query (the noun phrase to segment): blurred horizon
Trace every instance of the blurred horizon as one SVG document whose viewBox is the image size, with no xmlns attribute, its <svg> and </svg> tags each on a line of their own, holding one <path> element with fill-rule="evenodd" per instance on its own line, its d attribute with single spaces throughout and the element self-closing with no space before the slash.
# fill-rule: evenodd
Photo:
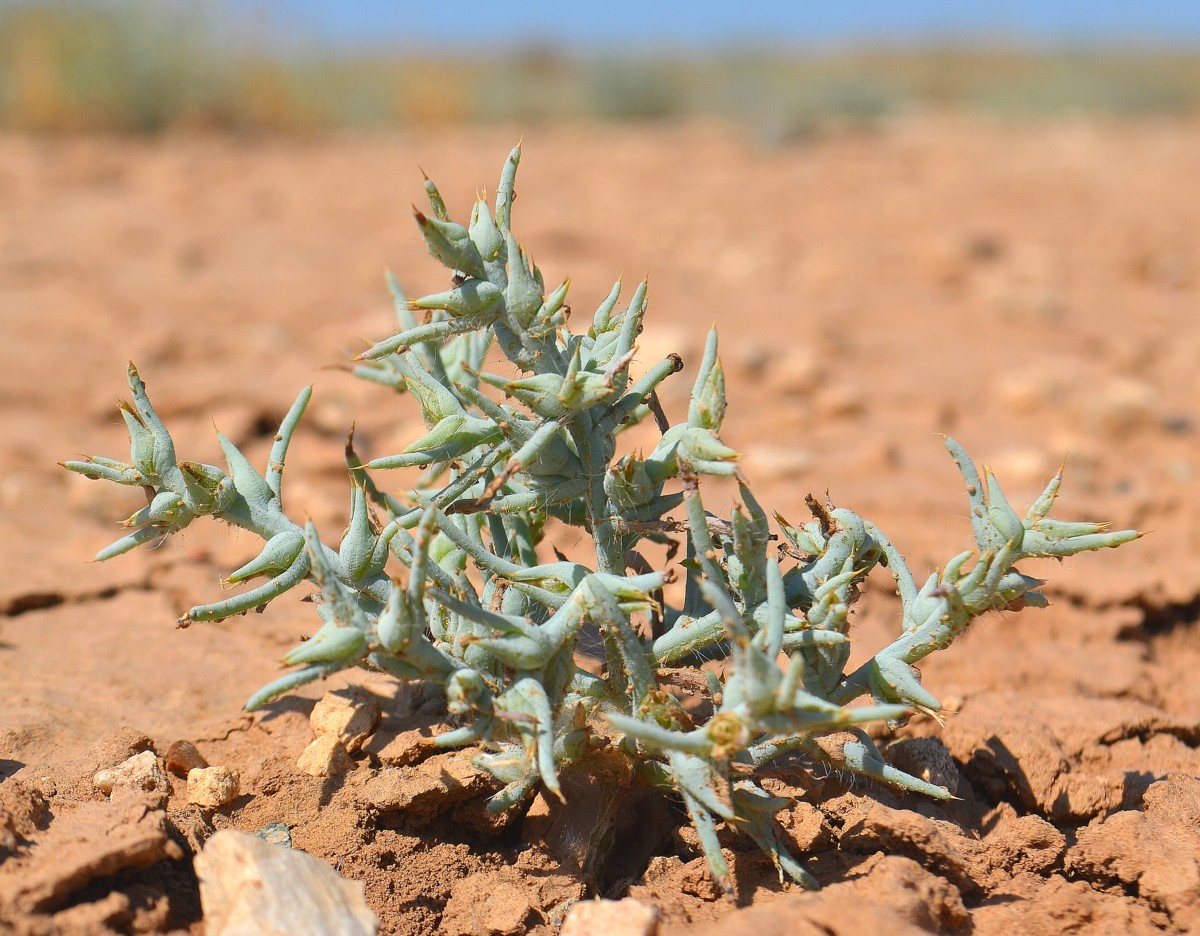
<svg viewBox="0 0 1200 936">
<path fill-rule="evenodd" d="M 702 0 L 680 8 L 618 0 L 601 9 L 531 0 L 507 11 L 484 5 L 402 4 L 363 0 L 334 4 L 305 0 L 40 0 L 0 0 L 0 128 L 33 132 L 157 132 L 174 128 L 303 132 L 477 122 L 726 120 L 742 124 L 766 144 L 802 139 L 833 128 L 869 129 L 911 115 L 952 112 L 1008 119 L 1180 117 L 1200 113 L 1200 4 L 1036 4 L 1020 0 L 965 5 L 929 0 L 901 5 L 790 9 L 760 0 L 731 5 Z"/>
<path fill-rule="evenodd" d="M 297 33 L 336 49 L 376 49 L 427 45 L 440 51 L 502 45 L 517 51 L 560 47 L 566 52 L 703 52 L 730 46 L 757 46 L 779 51 L 842 51 L 863 46 L 879 49 L 948 44 L 966 48 L 998 44 L 1040 51 L 1066 47 L 1178 49 L 1200 47 L 1200 5 L 1176 2 L 1117 3 L 1068 0 L 1048 4 L 1025 0 L 978 0 L 969 4 L 947 0 L 912 0 L 903 4 L 783 5 L 774 0 L 744 0 L 737 4 L 707 0 L 695 0 L 687 4 L 655 4 L 637 0 L 610 0 L 604 5 L 564 4 L 555 0 L 529 0 L 504 8 L 483 4 L 426 4 L 355 0 L 332 4 L 319 0 L 262 0 L 258 9 L 278 27 L 292 26 Z"/>
</svg>

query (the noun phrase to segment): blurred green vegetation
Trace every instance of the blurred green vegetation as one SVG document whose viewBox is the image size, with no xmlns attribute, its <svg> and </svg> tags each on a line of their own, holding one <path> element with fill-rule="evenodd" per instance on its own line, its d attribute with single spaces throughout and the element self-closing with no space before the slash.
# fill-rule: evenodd
<svg viewBox="0 0 1200 936">
<path fill-rule="evenodd" d="M 821 54 L 733 47 L 708 56 L 591 54 L 569 57 L 544 49 L 493 55 L 398 52 L 338 53 L 317 47 L 278 51 L 248 24 L 223 23 L 202 0 L 177 5 L 149 0 L 45 0 L 39 3 L 10 2 L 0 9 L 0 128 L 39 132 L 97 131 L 151 133 L 177 128 L 299 131 L 485 121 L 529 124 L 576 119 L 631 121 L 713 118 L 742 120 L 763 142 L 783 142 L 834 127 L 873 127 L 899 114 L 944 111 L 978 113 L 1014 119 L 1040 119 L 1071 115 L 1126 117 L 1192 114 L 1200 110 L 1200 52 L 1102 51 L 1033 52 L 1016 49 L 949 48 Z"/>
</svg>

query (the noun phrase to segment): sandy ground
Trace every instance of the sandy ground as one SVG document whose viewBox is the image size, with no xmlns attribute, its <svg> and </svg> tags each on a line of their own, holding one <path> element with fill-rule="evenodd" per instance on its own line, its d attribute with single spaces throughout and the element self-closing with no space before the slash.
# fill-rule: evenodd
<svg viewBox="0 0 1200 936">
<path fill-rule="evenodd" d="M 997 471 L 1012 501 L 1025 504 L 1069 455 L 1059 515 L 1153 531 L 1127 548 L 1022 571 L 1049 577 L 1050 610 L 989 616 L 923 670 L 925 683 L 952 708 L 945 725 L 914 720 L 903 736 L 939 738 L 951 755 L 961 801 L 946 808 L 827 777 L 782 776 L 771 783 L 801 797 L 783 824 L 826 888 L 814 896 L 782 884 L 749 842 L 730 838 L 742 906 L 716 899 L 694 844 L 663 807 L 648 803 L 639 854 L 600 888 L 658 905 L 664 932 L 764 932 L 1125 933 L 1200 929 L 1200 647 L 1195 626 L 1200 607 L 1200 301 L 1200 126 L 1173 123 L 1028 127 L 921 123 L 764 151 L 717 127 L 641 130 L 582 127 L 528 132 L 514 225 L 550 279 L 570 273 L 576 309 L 594 306 L 617 275 L 651 274 L 651 310 L 641 349 L 645 363 L 677 350 L 693 369 L 709 322 L 721 328 L 732 399 L 726 429 L 764 506 L 800 519 L 805 493 L 824 493 L 878 522 L 919 569 L 930 569 L 969 545 L 965 495 L 936 433 L 950 432 Z M 219 577 L 257 552 L 257 545 L 208 523 L 160 547 L 102 564 L 88 563 L 141 495 L 66 474 L 54 462 L 83 452 L 121 457 L 126 438 L 115 409 L 127 360 L 136 361 L 185 458 L 219 463 L 213 423 L 259 459 L 296 390 L 315 380 L 316 399 L 291 451 L 289 509 L 336 536 L 349 511 L 340 447 L 353 421 L 364 454 L 392 453 L 412 438 L 417 412 L 338 366 L 391 328 L 385 267 L 413 294 L 444 288 L 408 214 L 421 193 L 418 163 L 438 181 L 456 215 L 465 217 L 477 187 L 490 187 L 517 132 L 460 130 L 409 136 L 278 141 L 270 139 L 54 140 L 0 136 L 0 686 L 0 926 L 27 933 L 204 931 L 190 855 L 215 830 L 284 822 L 294 843 L 363 882 L 387 933 L 550 933 L 586 884 L 535 817 L 486 828 L 470 791 L 405 810 L 447 767 L 413 740 L 429 721 L 389 679 L 355 676 L 384 706 L 382 725 L 346 775 L 317 779 L 296 772 L 314 699 L 348 681 L 333 680 L 249 718 L 239 704 L 279 672 L 279 656 L 314 625 L 309 607 L 285 598 L 262 615 L 174 630 L 176 615 L 219 594 Z M 91 775 L 148 746 L 160 753 L 180 738 L 241 773 L 243 796 L 217 810 L 187 805 L 179 777 L 167 802 L 107 802 Z M 854 632 L 861 657 L 897 626 L 886 577 L 867 593 Z M 686 405 L 687 373 L 663 397 L 671 413 Z M 898 762 L 915 750 L 909 739 L 891 748 Z M 475 912 L 500 894 L 504 912 Z"/>
</svg>

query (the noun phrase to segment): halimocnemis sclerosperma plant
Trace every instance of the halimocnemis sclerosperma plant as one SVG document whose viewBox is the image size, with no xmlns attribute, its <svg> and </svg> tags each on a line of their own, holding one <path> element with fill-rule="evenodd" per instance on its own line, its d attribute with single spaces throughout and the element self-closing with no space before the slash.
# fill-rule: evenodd
<svg viewBox="0 0 1200 936">
<path fill-rule="evenodd" d="M 504 810 L 526 802 L 539 786 L 561 799 L 560 772 L 585 768 L 600 747 L 619 751 L 640 780 L 675 791 L 686 809 L 715 880 L 728 893 L 732 878 L 716 834 L 721 821 L 753 837 L 784 874 L 809 887 L 816 883 L 786 848 L 773 816 L 789 802 L 769 794 L 755 781 L 756 771 L 787 752 L 943 800 L 950 792 L 887 764 L 861 724 L 941 710 L 913 666 L 951 643 L 977 614 L 1046 604 L 1037 580 L 1016 571 L 1020 561 L 1118 546 L 1140 535 L 1094 523 L 1050 519 L 1062 472 L 1022 516 L 1011 507 L 989 469 L 980 474 L 955 440 L 945 442 L 966 483 L 975 543 L 919 585 L 899 552 L 879 529 L 850 510 L 809 502 L 814 520 L 794 527 L 776 515 L 778 535 L 738 470 L 738 454 L 720 440 L 727 398 L 715 331 L 709 333 L 685 420 L 671 424 L 659 405 L 655 389 L 683 366 L 670 354 L 636 379 L 629 373 L 646 309 L 645 281 L 619 310 L 620 282 L 600 304 L 586 333 L 569 330 L 568 280 L 550 291 L 510 227 L 519 146 L 507 158 L 493 208 L 478 198 L 466 227 L 450 220 L 439 190 L 426 179 L 429 213 L 414 211 L 429 251 L 453 276 L 448 291 L 408 301 L 390 277 L 400 331 L 359 355 L 357 375 L 416 398 L 429 431 L 400 452 L 363 463 L 347 444 L 352 514 L 336 549 L 282 509 L 282 482 L 287 450 L 312 393 L 303 389 L 281 424 L 263 474 L 220 433 L 227 468 L 180 460 L 133 364 L 127 372 L 132 401 L 119 404 L 132 441 L 129 463 L 93 456 L 63 464 L 81 475 L 147 489 L 148 504 L 124 522 L 132 531 L 97 554 L 102 561 L 181 530 L 206 515 L 248 530 L 265 541 L 261 553 L 224 579 L 230 585 L 264 579 L 258 586 L 187 612 L 179 622 L 214 621 L 261 607 L 305 581 L 314 584 L 321 628 L 283 657 L 294 670 L 252 695 L 250 711 L 297 687 L 355 665 L 422 682 L 440 693 L 459 727 L 436 738 L 441 746 L 476 745 L 475 763 L 498 781 L 489 809 Z M 863 665 L 848 673 L 849 613 L 864 578 L 879 564 L 893 575 L 901 602 L 900 634 Z M 584 530 L 594 547 L 594 562 L 542 561 L 539 550 L 551 521 Z M 705 706 L 685 708 L 663 672 L 723 659 L 722 675 L 708 667 L 691 682 L 708 687 Z M 737 478 L 741 500 L 727 521 L 705 511 L 700 482 L 709 476 Z M 619 432 L 650 417 L 661 434 L 652 452 L 616 455 Z M 577 666 L 576 645 L 585 627 L 599 631 L 606 659 L 600 676 Z M 401 495 L 386 494 L 375 479 L 389 468 L 424 468 L 418 487 Z M 638 548 L 644 541 L 668 545 L 666 568 L 654 572 Z M 521 374 L 514 379 L 486 371 L 493 349 Z M 681 606 L 665 605 L 663 587 L 684 575 Z M 394 577 L 388 566 L 407 569 L 407 582 Z M 835 731 L 836 745 L 815 743 Z M 866 694 L 874 704 L 849 705 Z"/>
</svg>

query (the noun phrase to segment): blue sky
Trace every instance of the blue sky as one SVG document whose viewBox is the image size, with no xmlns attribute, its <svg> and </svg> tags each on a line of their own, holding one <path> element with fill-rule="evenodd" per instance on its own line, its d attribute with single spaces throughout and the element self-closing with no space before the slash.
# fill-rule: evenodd
<svg viewBox="0 0 1200 936">
<path fill-rule="evenodd" d="M 976 39 L 1023 40 L 1037 45 L 1150 43 L 1155 44 L 1200 44 L 1200 0 L 1068 0 L 1062 3 L 1033 0 L 919 0 L 891 3 L 823 0 L 693 0 L 684 4 L 649 0 L 516 0 L 485 2 L 430 0 L 264 0 L 273 20 L 272 29 L 301 42 L 329 42 L 336 45 L 542 47 L 559 43 L 576 49 L 644 49 L 649 46 L 703 48 L 728 43 L 772 42 L 813 46 L 844 46 L 862 42 L 908 44 L 929 40 Z M 226 0 L 231 9 L 246 9 L 241 3 Z"/>
</svg>

